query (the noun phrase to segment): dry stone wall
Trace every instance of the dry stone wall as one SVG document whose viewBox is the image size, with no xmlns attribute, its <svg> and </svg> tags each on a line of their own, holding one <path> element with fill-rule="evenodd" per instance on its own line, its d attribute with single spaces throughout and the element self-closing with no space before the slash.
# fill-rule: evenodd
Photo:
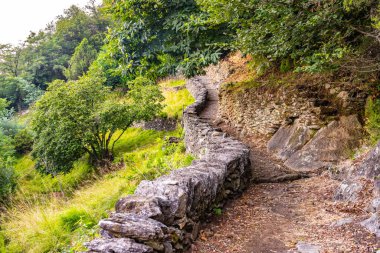
<svg viewBox="0 0 380 253">
<path fill-rule="evenodd" d="M 306 126 L 313 131 L 317 130 L 342 115 L 346 116 L 356 114 L 361 118 L 364 112 L 364 107 L 368 94 L 364 89 L 348 86 L 337 86 L 333 88 L 328 84 L 325 85 L 316 83 L 304 84 L 287 83 L 285 84 L 278 84 L 264 85 L 239 89 L 223 85 L 220 90 L 220 104 L 219 117 L 230 124 L 233 127 L 240 130 L 243 135 L 257 135 L 272 136 L 281 126 L 290 125 L 297 121 L 296 123 L 301 126 Z"/>
<path fill-rule="evenodd" d="M 301 173 L 315 174 L 338 165 L 340 161 L 347 159 L 355 149 L 361 146 L 365 132 L 361 123 L 368 94 L 366 90 L 359 87 L 341 85 L 337 85 L 333 88 L 328 84 L 324 85 L 313 79 L 308 85 L 293 83 L 265 85 L 249 87 L 240 87 L 227 84 L 223 85 L 220 91 L 220 97 L 219 116 L 223 122 L 238 130 L 242 138 L 253 136 L 261 136 L 268 141 L 268 150 L 284 161 L 285 165 L 291 170 Z M 280 78 L 277 82 L 285 82 Z"/>
<path fill-rule="evenodd" d="M 114 212 L 106 219 L 100 221 L 101 232 L 102 238 L 86 244 L 90 252 L 136 253 L 155 252 L 184 252 L 198 236 L 200 222 L 204 216 L 210 212 L 214 206 L 229 197 L 244 190 L 249 181 L 251 173 L 248 148 L 238 141 L 226 136 L 221 132 L 215 130 L 207 123 L 200 119 L 199 114 L 206 106 L 207 91 L 202 79 L 194 78 L 187 83 L 188 88 L 196 99 L 195 103 L 187 108 L 184 113 L 185 140 L 188 151 L 194 154 L 199 158 L 191 166 L 177 170 L 168 175 L 159 178 L 153 181 L 142 181 L 133 195 L 128 196 L 118 201 Z"/>
</svg>

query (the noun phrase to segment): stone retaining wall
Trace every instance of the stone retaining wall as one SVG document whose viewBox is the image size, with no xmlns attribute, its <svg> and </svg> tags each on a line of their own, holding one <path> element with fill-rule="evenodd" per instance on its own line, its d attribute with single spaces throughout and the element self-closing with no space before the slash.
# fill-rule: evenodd
<svg viewBox="0 0 380 253">
<path fill-rule="evenodd" d="M 135 194 L 119 200 L 116 206 L 116 212 L 111 214 L 109 218 L 100 221 L 102 239 L 96 239 L 86 245 L 91 252 L 135 253 L 152 252 L 184 252 L 198 236 L 200 221 L 220 202 L 243 190 L 248 184 L 250 177 L 249 149 L 237 140 L 227 137 L 221 132 L 215 130 L 207 123 L 201 120 L 198 115 L 206 106 L 207 91 L 201 79 L 194 78 L 187 83 L 188 88 L 196 99 L 196 102 L 185 110 L 184 117 L 185 139 L 188 151 L 195 155 L 199 158 L 191 166 L 174 171 L 170 174 L 159 178 L 153 181 L 142 181 L 136 190 Z"/>
<path fill-rule="evenodd" d="M 312 130 L 317 130 L 342 116 L 346 116 L 357 114 L 360 120 L 363 117 L 366 100 L 369 92 L 364 88 L 353 85 L 335 85 L 325 84 L 321 81 L 311 79 L 307 84 L 299 84 L 297 80 L 293 80 L 288 83 L 279 83 L 285 81 L 278 79 L 279 84 L 264 85 L 239 89 L 225 85 L 220 90 L 220 96 L 219 117 L 234 128 L 239 130 L 242 135 L 257 135 L 272 136 L 282 126 L 291 124 L 296 120 L 298 125 L 306 126 Z"/>
</svg>

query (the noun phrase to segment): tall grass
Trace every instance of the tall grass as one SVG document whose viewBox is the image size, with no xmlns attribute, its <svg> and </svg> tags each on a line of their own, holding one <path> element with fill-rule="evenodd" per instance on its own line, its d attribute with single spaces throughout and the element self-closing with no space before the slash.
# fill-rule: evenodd
<svg viewBox="0 0 380 253">
<path fill-rule="evenodd" d="M 163 114 L 171 118 L 180 119 L 182 118 L 183 110 L 184 109 L 195 101 L 187 89 L 178 90 L 178 91 L 171 89 L 164 89 L 167 88 L 181 86 L 185 85 L 185 81 L 181 80 L 177 80 L 173 81 L 167 81 L 160 84 L 163 88 L 163 94 L 165 98 L 164 102 L 165 106 L 163 110 Z"/>
<path fill-rule="evenodd" d="M 83 243 L 90 240 L 98 235 L 97 222 L 102 218 L 107 216 L 107 212 L 112 209 L 118 199 L 132 193 L 140 181 L 145 179 L 150 180 L 165 174 L 174 169 L 189 165 L 193 158 L 185 153 L 184 143 L 171 144 L 166 141 L 168 136 L 182 137 L 182 130 L 180 126 L 175 132 L 163 132 L 133 128 L 127 130 L 115 147 L 115 153 L 114 170 L 104 175 L 97 174 L 94 168 L 88 164 L 87 156 L 76 162 L 73 169 L 70 173 L 57 175 L 56 177 L 41 174 L 34 170 L 34 162 L 29 155 L 19 158 L 15 168 L 18 175 L 19 187 L 16 194 L 12 199 L 11 207 L 3 217 L 0 235 L 0 253 L 7 252 L 17 253 L 26 252 L 32 253 L 55 252 L 76 252 L 84 250 Z M 165 110 L 170 117 L 178 117 L 183 108 L 194 101 L 186 89 L 178 91 L 164 91 L 166 105 Z M 166 85 L 180 86 L 176 84 L 168 84 Z"/>
<path fill-rule="evenodd" d="M 96 225 L 98 220 L 107 215 L 107 210 L 112 209 L 118 199 L 133 192 L 140 181 L 144 179 L 150 180 L 177 168 L 189 165 L 192 160 L 191 156 L 185 154 L 185 148 L 183 143 L 175 144 L 169 144 L 164 140 L 166 135 L 179 136 L 181 131 L 169 133 L 131 129 L 117 146 L 117 161 L 125 163 L 122 169 L 106 175 L 98 179 L 90 185 L 84 187 L 74 192 L 70 198 L 53 198 L 43 203 L 35 204 L 27 201 L 10 210 L 3 225 L 4 235 L 11 242 L 6 246 L 7 252 L 28 252 L 32 253 L 49 252 L 71 252 L 83 250 L 83 242 L 87 241 L 96 236 Z"/>
</svg>

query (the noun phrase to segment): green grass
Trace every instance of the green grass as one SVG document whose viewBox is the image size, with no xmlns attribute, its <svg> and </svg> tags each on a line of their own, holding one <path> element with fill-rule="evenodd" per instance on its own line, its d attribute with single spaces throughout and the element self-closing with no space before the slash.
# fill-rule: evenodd
<svg viewBox="0 0 380 253">
<path fill-rule="evenodd" d="M 180 80 L 167 80 L 160 83 L 160 86 L 164 88 L 169 88 L 183 86 L 186 84 L 186 81 L 182 79 L 178 79 Z"/>
<path fill-rule="evenodd" d="M 28 201 L 20 203 L 7 214 L 7 218 L 3 225 L 4 235 L 10 242 L 7 246 L 8 252 L 49 252 L 76 251 L 83 250 L 83 242 L 89 240 L 95 236 L 97 231 L 96 226 L 98 220 L 107 215 L 106 211 L 113 208 L 118 199 L 133 192 L 140 181 L 144 179 L 150 180 L 167 173 L 174 169 L 189 165 L 193 158 L 185 153 L 184 143 L 174 144 L 169 144 L 164 141 L 165 135 L 180 136 L 180 131 L 169 133 L 131 129 L 117 146 L 118 153 L 116 160 L 125 162 L 122 169 L 98 178 L 94 182 L 75 191 L 70 198 L 52 198 L 44 203 L 35 204 Z M 41 182 L 41 179 L 33 178 L 33 182 Z M 23 160 L 23 164 L 29 164 L 28 160 Z M 67 179 L 68 184 L 73 183 Z M 32 188 L 32 192 L 38 191 Z M 141 136 L 145 136 L 142 141 Z"/>
<path fill-rule="evenodd" d="M 165 99 L 163 103 L 165 106 L 163 110 L 163 116 L 176 119 L 182 119 L 183 111 L 186 107 L 195 102 L 195 100 L 187 89 L 183 89 L 177 91 L 169 89 L 164 88 L 176 87 L 185 85 L 185 80 L 169 80 L 159 84 L 162 88 Z"/>
<path fill-rule="evenodd" d="M 55 177 L 48 175 L 38 173 L 34 168 L 35 163 L 30 155 L 26 155 L 26 156 L 19 158 L 15 166 L 15 170 L 18 176 L 18 188 L 16 194 L 12 197 L 12 201 L 19 202 L 28 199 L 31 201 L 42 201 L 50 197 L 49 193 L 60 192 L 69 195 L 84 181 L 91 178 L 94 173 L 94 168 L 87 163 L 87 156 L 74 163 L 74 168 L 67 174 L 60 174 Z"/>
<path fill-rule="evenodd" d="M 7 252 L 17 253 L 26 252 L 32 253 L 55 252 L 76 252 L 85 250 L 82 244 L 98 236 L 97 222 L 108 215 L 108 211 L 113 209 L 117 200 L 126 195 L 132 194 L 141 180 L 151 180 L 178 168 L 186 166 L 192 162 L 193 158 L 185 153 L 184 143 L 170 144 L 165 141 L 168 136 L 182 137 L 183 133 L 181 127 L 172 132 L 164 132 L 134 128 L 129 128 L 115 146 L 115 153 L 114 170 L 107 174 L 99 175 L 93 167 L 88 164 L 88 158 L 84 157 L 76 162 L 71 172 L 54 177 L 38 173 L 34 168 L 34 162 L 30 154 L 19 158 L 15 167 L 18 177 L 19 186 L 16 193 L 12 198 L 12 205 L 2 219 L 0 238 L 0 253 Z M 175 115 L 179 116 L 183 106 L 190 104 L 192 99 L 187 90 L 183 90 L 176 92 L 164 93 L 167 113 L 171 116 Z"/>
</svg>

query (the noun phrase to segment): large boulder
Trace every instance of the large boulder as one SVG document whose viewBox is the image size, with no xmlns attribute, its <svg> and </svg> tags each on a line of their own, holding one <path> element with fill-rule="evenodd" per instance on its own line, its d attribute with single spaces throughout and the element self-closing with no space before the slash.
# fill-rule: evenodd
<svg viewBox="0 0 380 253">
<path fill-rule="evenodd" d="M 269 151 L 274 153 L 278 157 L 283 160 L 286 160 L 296 152 L 302 148 L 310 139 L 312 135 L 312 131 L 306 126 L 295 123 L 296 124 L 283 126 L 276 132 L 268 143 L 267 147 Z"/>
<path fill-rule="evenodd" d="M 292 155 L 285 163 L 286 166 L 295 171 L 302 172 L 320 172 L 320 171 L 337 165 L 341 161 L 348 158 L 353 150 L 360 146 L 363 135 L 363 128 L 355 114 L 350 116 L 342 116 L 339 121 L 333 121 L 327 126 L 319 130 L 313 138 L 303 148 Z"/>
</svg>

